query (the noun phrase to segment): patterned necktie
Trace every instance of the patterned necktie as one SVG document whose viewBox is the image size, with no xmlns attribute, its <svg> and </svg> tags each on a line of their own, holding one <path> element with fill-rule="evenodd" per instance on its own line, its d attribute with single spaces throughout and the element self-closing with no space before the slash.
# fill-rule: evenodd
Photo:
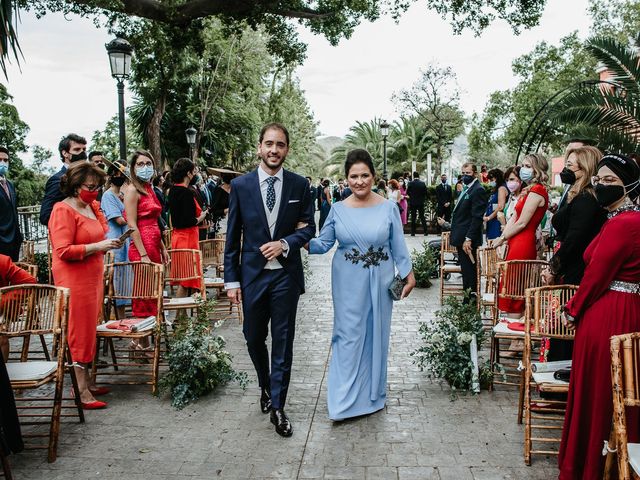
<svg viewBox="0 0 640 480">
<path fill-rule="evenodd" d="M 4 177 L 0 176 L 0 184 L 5 192 L 6 195 L 10 202 L 11 201 L 12 201 L 11 197 L 6 180 Z"/>
<path fill-rule="evenodd" d="M 270 212 L 272 211 L 275 205 L 276 199 L 274 184 L 278 177 L 267 177 L 266 181 L 268 185 L 267 192 L 266 205 Z"/>
</svg>

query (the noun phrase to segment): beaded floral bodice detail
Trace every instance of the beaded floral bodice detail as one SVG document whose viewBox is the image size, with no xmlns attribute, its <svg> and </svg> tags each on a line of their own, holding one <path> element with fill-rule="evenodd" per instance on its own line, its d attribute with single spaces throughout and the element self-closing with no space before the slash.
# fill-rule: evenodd
<svg viewBox="0 0 640 480">
<path fill-rule="evenodd" d="M 362 253 L 359 249 L 354 247 L 349 251 L 344 253 L 345 259 L 352 262 L 354 264 L 358 264 L 363 261 L 363 268 L 369 268 L 372 266 L 379 266 L 381 261 L 385 261 L 389 260 L 388 254 L 384 251 L 384 247 L 379 247 L 376 249 L 371 245 L 366 252 Z"/>
</svg>

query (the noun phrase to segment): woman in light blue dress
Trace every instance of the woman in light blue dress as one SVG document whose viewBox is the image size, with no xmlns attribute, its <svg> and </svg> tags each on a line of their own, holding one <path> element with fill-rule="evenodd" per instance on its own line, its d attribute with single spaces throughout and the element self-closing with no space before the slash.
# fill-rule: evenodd
<svg viewBox="0 0 640 480">
<path fill-rule="evenodd" d="M 332 356 L 329 367 L 328 394 L 329 418 L 337 421 L 372 413 L 384 408 L 386 397 L 387 362 L 393 301 L 388 289 L 397 273 L 407 281 L 402 293 L 402 298 L 406 297 L 415 286 L 410 257 L 405 242 L 399 211 L 395 204 L 372 192 L 375 176 L 372 159 L 366 150 L 357 149 L 348 153 L 345 168 L 345 173 L 353 194 L 346 200 L 333 205 L 318 238 L 311 240 L 308 251 L 312 254 L 326 253 L 338 241 L 338 248 L 333 258 L 332 269 L 332 291 L 334 310 L 334 326 L 332 340 Z"/>
</svg>

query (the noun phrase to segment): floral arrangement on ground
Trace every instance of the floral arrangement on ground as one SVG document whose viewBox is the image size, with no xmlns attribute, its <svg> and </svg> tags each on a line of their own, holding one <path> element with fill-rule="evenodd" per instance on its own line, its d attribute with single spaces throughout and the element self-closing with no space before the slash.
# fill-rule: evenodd
<svg viewBox="0 0 640 480">
<path fill-rule="evenodd" d="M 413 271 L 416 279 L 416 286 L 419 288 L 429 288 L 432 284 L 431 279 L 436 277 L 439 259 L 432 248 L 431 248 L 426 241 L 422 243 L 422 252 L 413 248 L 411 255 Z"/>
<path fill-rule="evenodd" d="M 222 324 L 218 323 L 215 328 L 209 319 L 215 304 L 212 300 L 200 302 L 195 319 L 184 315 L 176 320 L 174 331 L 168 342 L 167 357 L 169 369 L 160 382 L 160 392 L 170 392 L 173 407 L 181 409 L 190 403 L 222 386 L 232 382 L 238 382 L 244 389 L 249 381 L 246 372 L 238 372 L 233 369 L 232 364 L 233 357 L 225 350 L 226 342 L 222 336 L 214 334 L 214 329 Z"/>
<path fill-rule="evenodd" d="M 410 353 L 416 363 L 422 371 L 426 370 L 431 377 L 445 380 L 453 391 L 468 391 L 472 389 L 472 383 L 479 382 L 482 387 L 486 388 L 491 382 L 491 372 L 490 365 L 486 362 L 479 364 L 479 376 L 474 379 L 474 364 L 471 357 L 471 350 L 470 345 L 475 334 L 478 351 L 484 339 L 484 332 L 481 317 L 474 302 L 469 302 L 469 293 L 467 292 L 464 300 L 451 296 L 446 299 L 443 308 L 435 312 L 435 318 L 420 323 L 419 332 L 424 343 L 421 347 Z"/>
</svg>

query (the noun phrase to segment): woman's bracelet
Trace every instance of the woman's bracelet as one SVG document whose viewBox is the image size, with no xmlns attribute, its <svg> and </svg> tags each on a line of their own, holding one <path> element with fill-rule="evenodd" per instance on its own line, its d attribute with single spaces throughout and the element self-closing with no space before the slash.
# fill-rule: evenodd
<svg viewBox="0 0 640 480">
<path fill-rule="evenodd" d="M 144 254 L 143 255 L 142 253 L 141 258 L 146 257 L 148 257 L 148 254 L 146 253 Z"/>
</svg>

